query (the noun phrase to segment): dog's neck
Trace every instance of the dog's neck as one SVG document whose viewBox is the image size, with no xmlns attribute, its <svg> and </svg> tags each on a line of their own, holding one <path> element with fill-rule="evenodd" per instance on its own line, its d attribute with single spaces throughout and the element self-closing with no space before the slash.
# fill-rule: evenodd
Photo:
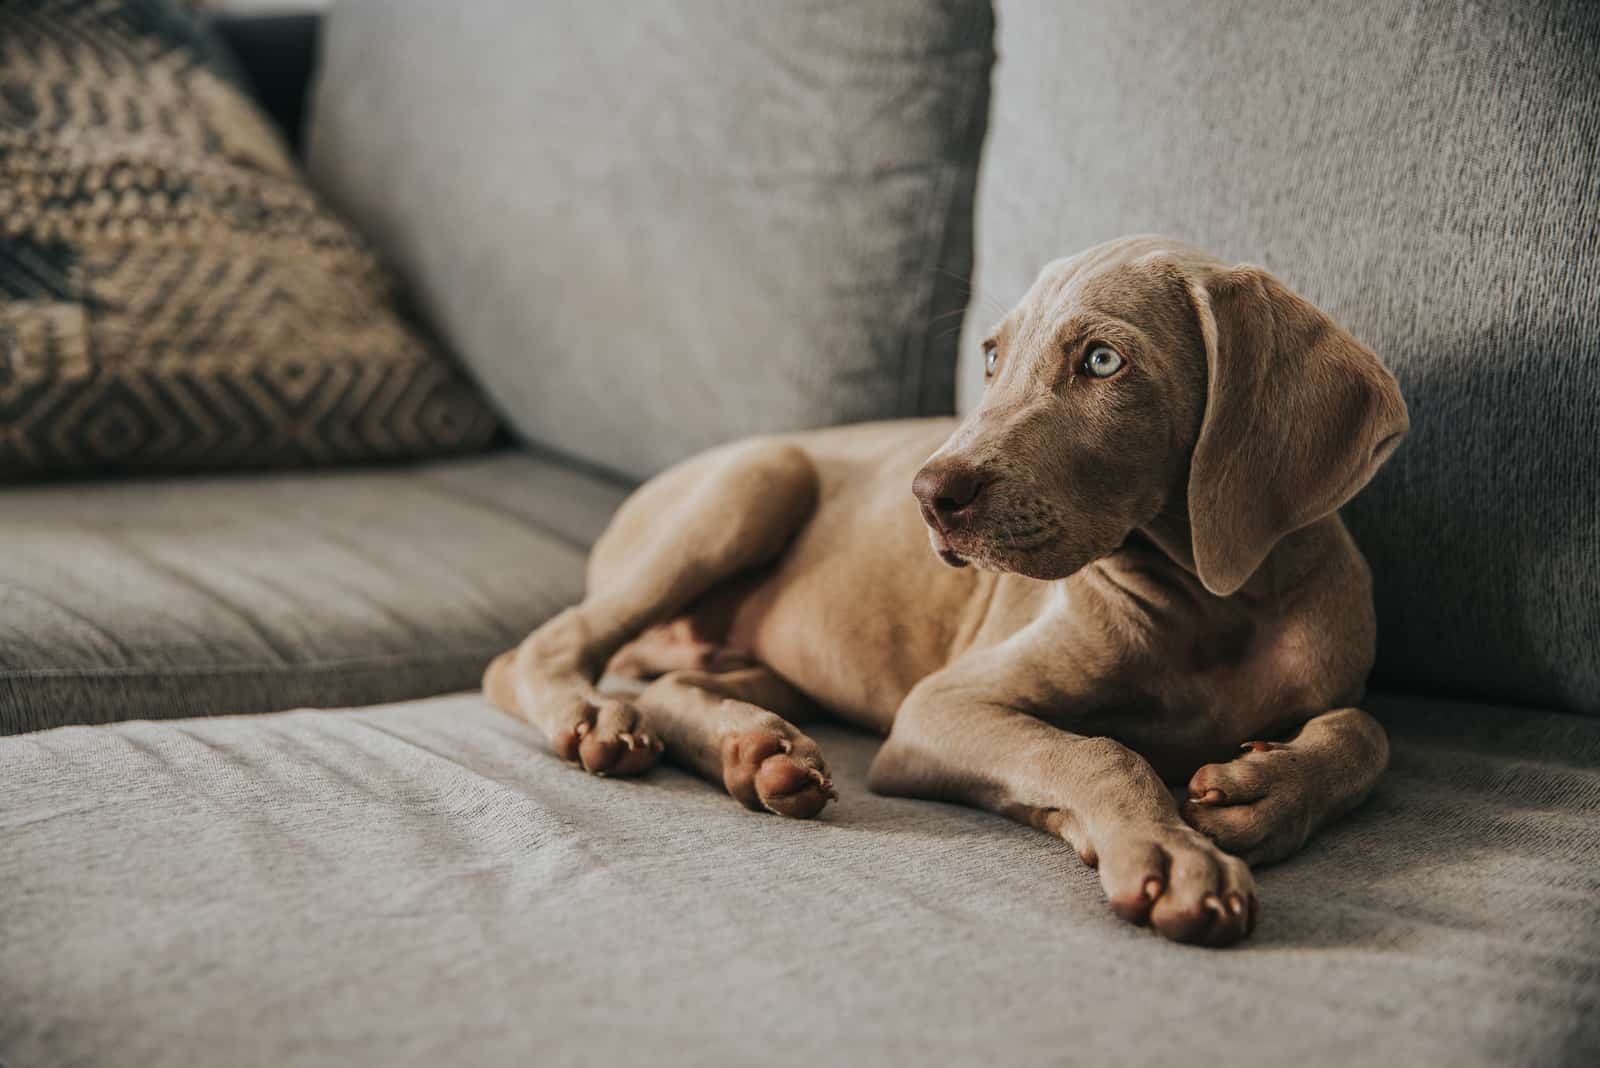
<svg viewBox="0 0 1600 1068">
<path fill-rule="evenodd" d="M 1180 503 L 1164 510 L 1151 521 L 1133 532 L 1124 546 L 1136 552 L 1146 545 L 1149 551 L 1157 551 L 1192 580 L 1194 587 L 1206 597 L 1221 599 L 1205 590 L 1200 581 L 1192 544 L 1191 527 L 1186 504 Z M 1301 538 L 1295 532 L 1282 539 L 1240 589 L 1230 596 L 1249 602 L 1282 595 L 1304 578 L 1309 569 L 1305 553 L 1300 550 Z"/>
<path fill-rule="evenodd" d="M 1181 569 L 1198 579 L 1198 570 L 1193 551 L 1191 528 L 1186 506 L 1166 508 L 1147 524 L 1134 530 L 1128 537 L 1137 544 L 1143 542 L 1152 545 Z"/>
</svg>

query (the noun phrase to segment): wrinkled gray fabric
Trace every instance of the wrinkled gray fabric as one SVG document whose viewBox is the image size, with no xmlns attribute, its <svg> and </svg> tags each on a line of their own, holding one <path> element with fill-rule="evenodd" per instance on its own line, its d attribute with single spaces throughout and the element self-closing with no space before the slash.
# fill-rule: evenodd
<svg viewBox="0 0 1600 1068">
<path fill-rule="evenodd" d="M 585 553 L 626 491 L 621 487 L 532 456 L 511 452 L 393 469 L 61 485 L 0 491 L 0 734 L 129 718 L 272 711 L 308 704 L 366 703 L 437 694 L 475 685 L 488 659 L 582 594 Z"/>
<path fill-rule="evenodd" d="M 538 748 L 530 729 L 465 696 L 384 708 L 62 729 L 0 741 L 0 1059 L 11 1065 L 199 1066 L 748 1064 L 1169 1065 L 1202 1059 L 1235 1065 L 1594 1065 L 1600 1056 L 1600 723 L 1581 717 L 1432 702 L 1374 701 L 1394 734 L 1394 766 L 1369 804 L 1290 863 L 1259 872 L 1265 916 L 1253 941 L 1227 952 L 1174 946 L 1113 919 L 1092 876 L 1059 841 L 974 810 L 868 795 L 862 783 L 873 740 L 835 727 L 816 730 L 839 778 L 841 803 L 810 824 L 749 813 L 712 787 L 669 768 L 638 782 L 591 779 Z"/>
<path fill-rule="evenodd" d="M 1225 3 L 1012 0 L 1000 5 L 993 119 L 979 188 L 977 291 L 964 351 L 963 398 L 970 405 L 979 377 L 975 342 L 1046 261 L 1123 233 L 1155 231 L 1190 240 L 1223 256 L 1265 265 L 1371 345 L 1395 371 L 1411 407 L 1412 435 L 1346 515 L 1377 576 L 1380 678 L 1408 686 L 1600 713 L 1600 265 L 1600 3 L 1506 0 L 1466 5 L 1447 0 Z"/>
<path fill-rule="evenodd" d="M 348 0 L 329 13 L 310 135 L 310 169 L 315 182 L 398 265 L 425 312 L 520 435 L 641 478 L 717 442 L 756 433 L 953 410 L 955 353 L 971 258 L 971 199 L 986 112 L 993 21 L 987 0 L 877 0 L 867 5 L 814 0 L 676 0 L 661 2 Z"/>
</svg>

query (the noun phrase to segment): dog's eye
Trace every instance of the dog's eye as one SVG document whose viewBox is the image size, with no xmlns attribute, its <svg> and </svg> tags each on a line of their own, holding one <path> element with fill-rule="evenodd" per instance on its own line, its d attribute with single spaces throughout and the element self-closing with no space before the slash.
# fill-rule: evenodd
<svg viewBox="0 0 1600 1068">
<path fill-rule="evenodd" d="M 1082 371 L 1091 377 L 1104 379 L 1116 374 L 1125 364 L 1124 358 L 1112 348 L 1103 344 L 1093 346 L 1083 362 Z"/>
<path fill-rule="evenodd" d="M 985 348 L 985 376 L 990 377 L 995 373 L 998 360 L 998 351 L 996 346 L 990 345 Z"/>
</svg>

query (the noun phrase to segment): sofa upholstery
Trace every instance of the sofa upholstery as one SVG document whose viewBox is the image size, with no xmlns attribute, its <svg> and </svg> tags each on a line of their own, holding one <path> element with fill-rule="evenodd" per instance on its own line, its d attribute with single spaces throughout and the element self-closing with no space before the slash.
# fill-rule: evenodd
<svg viewBox="0 0 1600 1068">
<path fill-rule="evenodd" d="M 1174 945 L 1115 920 L 1101 901 L 1094 876 L 1057 840 L 976 810 L 870 795 L 862 784 L 874 741 L 838 727 L 816 730 L 839 781 L 840 802 L 814 823 L 752 814 L 711 786 L 668 767 L 640 781 L 595 780 L 549 755 L 530 730 L 470 695 L 380 708 L 70 728 L 5 740 L 0 757 L 0 1055 L 13 1065 L 270 1066 L 861 1064 L 1349 1065 L 1594 1065 L 1600 1045 L 1600 721 L 1568 715 L 1425 700 L 1373 701 L 1394 736 L 1394 764 L 1372 801 L 1290 863 L 1258 872 L 1264 916 L 1252 941 L 1227 952 Z"/>
<path fill-rule="evenodd" d="M 4 495 L 4 551 L 0 553 L 0 734 L 120 719 L 272 711 L 307 703 L 325 705 L 376 702 L 474 687 L 487 661 L 582 593 L 585 552 L 625 493 L 624 487 L 547 459 L 511 450 L 478 457 L 371 470 L 51 485 L 7 490 Z"/>
<path fill-rule="evenodd" d="M 310 170 L 332 199 L 380 245 L 410 282 L 420 306 L 521 436 L 641 479 L 705 447 L 748 434 L 953 411 L 955 351 L 971 258 L 971 202 L 986 111 L 992 21 L 988 0 L 769 1 L 713 0 L 637 5 L 551 0 L 529 19 L 523 0 L 444 4 L 422 0 L 353 0 L 330 12 L 310 132 Z"/>
<path fill-rule="evenodd" d="M 966 322 L 963 398 L 970 405 L 981 377 L 977 342 L 1047 261 L 1124 233 L 1159 232 L 1191 241 L 1223 257 L 1263 264 L 1373 348 L 1395 372 L 1411 409 L 1412 433 L 1344 514 L 1374 570 L 1380 635 L 1377 680 L 1426 692 L 1460 694 L 1600 713 L 1600 285 L 1600 5 L 1580 0 L 1462 4 L 1449 0 L 1222 2 L 1079 0 L 1063 5 L 1024 0 L 1000 4 L 993 112 L 979 190 L 976 300 Z"/>
</svg>

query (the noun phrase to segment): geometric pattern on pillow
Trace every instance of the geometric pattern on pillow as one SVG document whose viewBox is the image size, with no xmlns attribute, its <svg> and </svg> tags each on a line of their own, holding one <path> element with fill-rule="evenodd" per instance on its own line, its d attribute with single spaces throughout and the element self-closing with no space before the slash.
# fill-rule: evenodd
<svg viewBox="0 0 1600 1068">
<path fill-rule="evenodd" d="M 171 0 L 7 0 L 0 4 L 0 478 L 127 470 L 255 467 L 416 457 L 479 448 L 496 434 L 496 420 L 472 384 L 394 309 L 395 285 L 366 241 L 328 211 L 307 187 L 268 118 L 254 105 L 219 41 Z"/>
</svg>

